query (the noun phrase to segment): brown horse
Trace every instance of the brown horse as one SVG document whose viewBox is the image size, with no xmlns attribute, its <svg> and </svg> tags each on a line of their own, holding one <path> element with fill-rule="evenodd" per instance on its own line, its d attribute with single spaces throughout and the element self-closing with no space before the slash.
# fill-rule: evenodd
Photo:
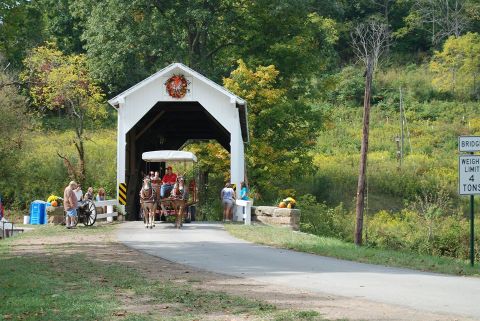
<svg viewBox="0 0 480 321">
<path fill-rule="evenodd" d="M 178 228 L 182 227 L 183 223 L 183 218 L 187 202 L 188 202 L 188 196 L 187 189 L 185 189 L 185 180 L 183 176 L 178 176 L 173 188 L 169 197 L 161 200 L 160 203 L 163 211 L 167 207 L 171 207 L 175 212 L 176 219 L 175 223 L 175 227 Z"/>
<path fill-rule="evenodd" d="M 157 206 L 155 191 L 152 187 L 150 180 L 147 176 L 144 180 L 142 187 L 140 191 L 140 201 L 141 209 L 143 216 L 145 228 L 151 228 L 155 226 L 155 210 Z"/>
</svg>

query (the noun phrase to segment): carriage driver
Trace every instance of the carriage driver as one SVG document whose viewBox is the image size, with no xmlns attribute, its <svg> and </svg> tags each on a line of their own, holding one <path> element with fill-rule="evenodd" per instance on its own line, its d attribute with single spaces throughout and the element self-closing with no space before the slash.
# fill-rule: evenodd
<svg viewBox="0 0 480 321">
<path fill-rule="evenodd" d="M 169 194 L 172 190 L 177 178 L 176 174 L 172 172 L 172 168 L 173 167 L 169 166 L 166 168 L 166 172 L 162 179 L 162 185 L 160 189 L 160 198 L 164 198 L 169 195 Z"/>
</svg>

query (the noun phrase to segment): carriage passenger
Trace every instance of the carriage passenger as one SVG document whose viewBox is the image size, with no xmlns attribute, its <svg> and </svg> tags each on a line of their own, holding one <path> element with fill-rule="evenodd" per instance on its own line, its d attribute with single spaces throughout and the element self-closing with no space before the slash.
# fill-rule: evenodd
<svg viewBox="0 0 480 321">
<path fill-rule="evenodd" d="M 158 196 L 160 195 L 160 187 L 162 184 L 162 180 L 159 175 L 159 173 L 160 172 L 156 171 L 152 179 L 151 180 L 152 187 L 155 189 L 157 197 Z"/>
<path fill-rule="evenodd" d="M 152 188 L 155 190 L 156 200 L 158 202 L 160 198 L 160 189 L 162 182 L 162 181 L 159 175 L 160 175 L 158 171 L 155 171 L 155 173 L 151 181 Z M 157 213 L 159 213 L 159 209 L 158 208 L 154 211 Z"/>
<path fill-rule="evenodd" d="M 177 175 L 172 171 L 172 167 L 169 165 L 166 169 L 166 173 L 162 179 L 162 183 L 160 191 L 160 197 L 163 198 L 168 197 L 168 196 L 172 190 L 177 179 Z"/>
</svg>

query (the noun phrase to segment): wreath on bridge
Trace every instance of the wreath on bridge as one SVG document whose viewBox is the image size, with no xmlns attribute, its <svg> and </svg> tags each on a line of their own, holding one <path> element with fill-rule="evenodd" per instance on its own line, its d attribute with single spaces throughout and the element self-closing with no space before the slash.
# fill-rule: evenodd
<svg viewBox="0 0 480 321">
<path fill-rule="evenodd" d="M 186 78 L 182 75 L 174 75 L 168 79 L 165 84 L 167 92 L 168 92 L 171 97 L 176 98 L 182 98 L 186 95 L 188 88 L 188 83 L 189 83 Z"/>
</svg>

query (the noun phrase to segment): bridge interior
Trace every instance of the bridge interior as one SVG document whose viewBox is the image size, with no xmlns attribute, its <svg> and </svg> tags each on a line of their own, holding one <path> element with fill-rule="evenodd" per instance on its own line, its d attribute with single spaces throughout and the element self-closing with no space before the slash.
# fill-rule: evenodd
<svg viewBox="0 0 480 321">
<path fill-rule="evenodd" d="M 126 134 L 126 171 L 127 193 L 127 204 L 126 209 L 128 213 L 136 213 L 136 215 L 129 215 L 130 218 L 139 218 L 139 192 L 141 185 L 142 173 L 152 170 L 159 170 L 163 176 L 165 164 L 151 163 L 147 165 L 142 159 L 142 152 L 158 150 L 177 150 L 190 140 L 215 140 L 228 151 L 230 151 L 230 134 L 199 102 L 159 102 Z"/>
</svg>

